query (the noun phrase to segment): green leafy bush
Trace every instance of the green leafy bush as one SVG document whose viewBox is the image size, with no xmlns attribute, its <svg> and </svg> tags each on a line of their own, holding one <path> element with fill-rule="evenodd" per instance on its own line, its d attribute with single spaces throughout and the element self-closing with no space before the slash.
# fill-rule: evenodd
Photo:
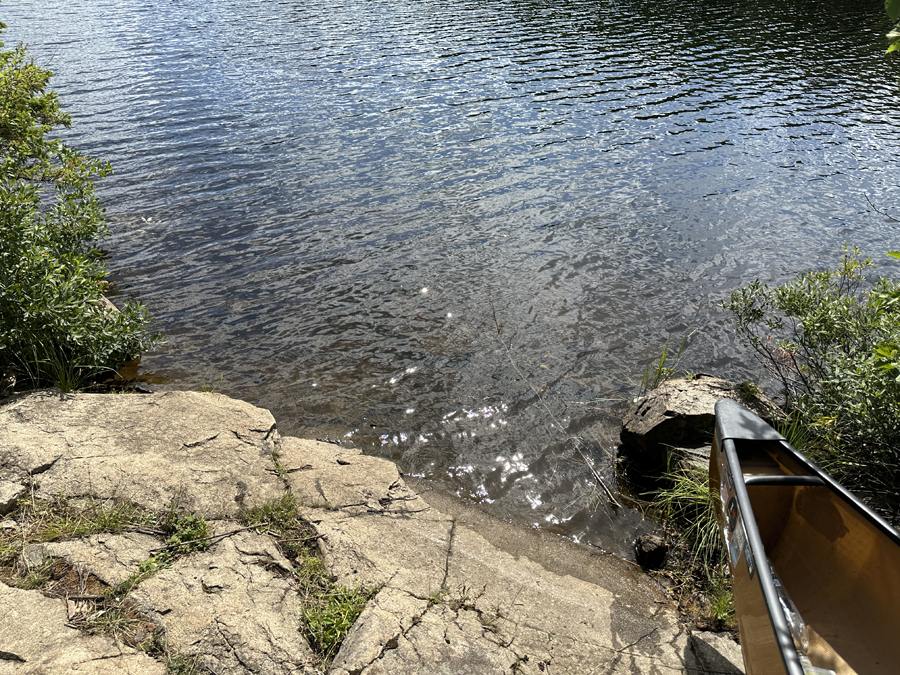
<svg viewBox="0 0 900 675">
<path fill-rule="evenodd" d="M 795 423 L 805 429 L 806 445 L 804 451 L 853 491 L 895 523 L 900 521 L 900 380 L 897 376 L 900 338 L 900 285 L 883 277 L 868 282 L 863 273 L 873 265 L 869 259 L 861 259 L 857 248 L 847 248 L 837 270 L 809 271 L 780 286 L 770 287 L 756 281 L 735 292 L 723 306 L 733 312 L 738 333 L 748 340 L 763 363 L 782 387 L 785 408 Z"/>
<path fill-rule="evenodd" d="M 108 305 L 103 296 L 108 271 L 95 243 L 105 235 L 104 210 L 94 192 L 94 179 L 109 174 L 109 164 L 85 156 L 59 139 L 47 139 L 54 127 L 70 125 L 70 118 L 61 111 L 56 93 L 46 91 L 51 73 L 35 65 L 21 44 L 11 51 L 0 51 L 0 373 L 15 374 L 37 385 L 56 384 L 67 390 L 104 371 L 119 369 L 126 361 L 158 344 L 161 336 L 148 332 L 149 320 L 142 305 L 128 302 L 120 313 Z"/>
</svg>

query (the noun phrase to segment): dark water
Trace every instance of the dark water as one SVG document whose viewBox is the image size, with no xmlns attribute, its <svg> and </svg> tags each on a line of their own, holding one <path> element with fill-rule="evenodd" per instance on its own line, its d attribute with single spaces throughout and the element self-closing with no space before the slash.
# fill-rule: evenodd
<svg viewBox="0 0 900 675">
<path fill-rule="evenodd" d="M 218 390 L 272 409 L 283 433 L 353 442 L 508 518 L 558 531 L 607 550 L 624 551 L 639 522 L 635 513 L 612 508 L 596 477 L 616 487 L 610 460 L 617 438 L 617 417 L 664 342 L 697 330 L 683 366 L 736 378 L 760 375 L 717 305 L 732 289 L 757 277 L 770 282 L 837 259 L 842 242 L 854 242 L 895 272 L 881 252 L 898 247 L 895 224 L 869 205 L 900 216 L 900 101 L 897 84 L 900 61 L 883 56 L 888 25 L 880 0 L 701 1 L 696 2 L 460 0 L 456 2 L 180 0 L 3 0 L 7 42 L 28 41 L 38 62 L 56 71 L 53 83 L 76 121 L 67 138 L 113 163 L 117 174 L 101 184 L 112 230 L 112 266 L 124 295 L 144 300 L 170 339 L 167 348 L 144 359 L 144 370 L 167 378 L 168 386 L 193 388 L 223 378 Z"/>
</svg>

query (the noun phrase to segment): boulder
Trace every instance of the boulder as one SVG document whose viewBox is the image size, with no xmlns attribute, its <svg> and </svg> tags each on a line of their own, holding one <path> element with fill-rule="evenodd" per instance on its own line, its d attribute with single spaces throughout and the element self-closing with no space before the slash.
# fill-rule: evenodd
<svg viewBox="0 0 900 675">
<path fill-rule="evenodd" d="M 690 379 L 684 378 L 667 381 L 646 395 L 634 401 L 624 416 L 620 439 L 619 457 L 623 459 L 630 478 L 638 484 L 650 482 L 664 474 L 671 465 L 672 449 L 684 448 L 694 449 L 711 443 L 715 425 L 715 404 L 719 399 L 728 398 L 742 403 L 766 420 L 777 420 L 781 411 L 753 385 L 735 383 L 708 375 L 701 375 Z"/>
</svg>

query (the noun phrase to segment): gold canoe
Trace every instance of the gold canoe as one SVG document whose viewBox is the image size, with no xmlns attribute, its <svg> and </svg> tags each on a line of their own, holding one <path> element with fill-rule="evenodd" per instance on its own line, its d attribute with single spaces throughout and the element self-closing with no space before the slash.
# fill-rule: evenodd
<svg viewBox="0 0 900 675">
<path fill-rule="evenodd" d="M 805 672 L 842 675 L 897 675 L 900 671 L 900 533 L 790 445 L 781 435 L 737 402 L 722 399 L 716 406 L 716 427 L 710 461 L 710 491 L 721 507 L 717 509 L 719 527 L 726 545 L 733 582 L 735 606 L 747 675 L 801 675 Z"/>
</svg>

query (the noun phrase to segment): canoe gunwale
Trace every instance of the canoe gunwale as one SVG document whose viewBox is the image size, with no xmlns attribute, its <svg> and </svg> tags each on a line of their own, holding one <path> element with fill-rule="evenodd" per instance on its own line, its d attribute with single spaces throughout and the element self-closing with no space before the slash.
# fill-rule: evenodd
<svg viewBox="0 0 900 675">
<path fill-rule="evenodd" d="M 753 475 L 744 477 L 745 486 L 815 486 L 820 487 L 828 484 L 817 476 L 800 476 L 778 475 Z"/>
<path fill-rule="evenodd" d="M 771 625 L 787 675 L 803 675 L 803 668 L 796 650 L 788 623 L 780 603 L 765 551 L 752 508 L 738 457 L 734 437 L 720 440 L 721 450 L 725 454 L 742 520 L 745 534 L 755 566 Z"/>
<path fill-rule="evenodd" d="M 900 533 L 881 516 L 868 507 L 863 502 L 791 445 L 785 438 L 757 416 L 736 402 L 729 399 L 722 399 L 715 405 L 716 423 L 716 436 L 720 444 L 729 439 L 744 441 L 776 441 L 780 443 L 780 451 L 801 465 L 811 475 L 779 476 L 741 476 L 744 485 L 807 485 L 824 486 L 837 493 L 861 515 L 883 534 L 900 546 Z M 735 466 L 740 468 L 740 463 L 735 455 Z"/>
</svg>

